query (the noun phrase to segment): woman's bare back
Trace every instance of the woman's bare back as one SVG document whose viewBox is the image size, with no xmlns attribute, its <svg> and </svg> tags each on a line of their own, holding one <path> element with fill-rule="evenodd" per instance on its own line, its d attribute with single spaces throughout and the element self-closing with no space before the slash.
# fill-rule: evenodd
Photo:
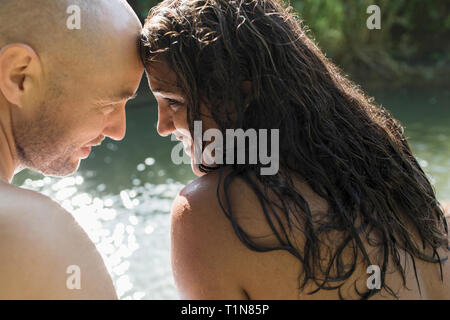
<svg viewBox="0 0 450 320">
<path fill-rule="evenodd" d="M 212 173 L 207 177 L 201 178 L 199 183 L 205 183 L 203 190 L 211 190 L 211 195 L 203 195 L 209 199 L 208 206 L 210 215 L 214 215 L 215 219 L 221 219 L 220 225 L 222 230 L 228 225 L 226 232 L 221 232 L 225 238 L 220 243 L 227 243 L 233 246 L 234 261 L 245 261 L 245 264 L 240 264 L 235 269 L 235 278 L 238 287 L 242 287 L 249 299 L 339 299 L 338 290 L 320 290 L 316 293 L 311 295 L 306 294 L 318 288 L 311 280 L 303 290 L 299 290 L 299 277 L 304 269 L 301 262 L 286 251 L 278 250 L 267 252 L 255 252 L 245 247 L 238 239 L 230 223 L 216 202 L 216 190 L 218 174 Z M 420 287 L 419 291 L 412 261 L 409 256 L 400 251 L 401 261 L 405 262 L 404 266 L 407 289 L 404 287 L 401 275 L 393 266 L 391 258 L 385 282 L 396 294 L 399 299 L 450 299 L 450 262 L 442 262 L 443 281 L 441 278 L 440 267 L 438 263 L 430 263 L 415 257 L 415 264 Z M 245 182 L 235 179 L 230 188 L 230 195 L 233 211 L 241 227 L 260 244 L 268 246 L 275 246 L 279 243 L 263 216 L 259 201 L 249 186 Z M 368 272 L 366 263 L 361 259 L 351 277 L 345 281 L 341 293 L 344 298 L 355 299 L 359 298 L 354 289 L 355 283 L 360 293 L 368 290 L 367 283 L 374 271 Z M 296 187 L 308 202 L 312 211 L 323 211 L 328 207 L 325 201 L 316 195 L 306 183 L 296 180 Z M 383 290 L 374 295 L 370 299 L 396 299 Z M 367 246 L 371 260 L 375 262 L 378 251 Z M 301 249 L 303 235 L 298 230 L 294 237 Z M 441 258 L 445 258 L 448 254 L 448 250 L 441 249 L 439 253 Z"/>
</svg>

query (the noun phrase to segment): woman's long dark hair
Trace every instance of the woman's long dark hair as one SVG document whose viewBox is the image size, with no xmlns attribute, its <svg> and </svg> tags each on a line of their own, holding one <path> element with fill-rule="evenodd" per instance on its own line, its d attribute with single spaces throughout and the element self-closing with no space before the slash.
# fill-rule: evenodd
<svg viewBox="0 0 450 320">
<path fill-rule="evenodd" d="M 359 263 L 378 264 L 381 269 L 381 288 L 362 292 L 354 285 L 354 289 L 361 298 L 368 298 L 383 289 L 396 298 L 396 294 L 385 281 L 388 265 L 392 265 L 399 271 L 406 287 L 405 267 L 401 263 L 400 251 L 406 252 L 412 260 L 419 291 L 420 287 L 414 259 L 440 263 L 442 280 L 442 263 L 445 259 L 438 254 L 437 248 L 448 248 L 448 226 L 431 185 L 412 153 L 399 123 L 385 110 L 378 106 L 332 64 L 309 37 L 301 22 L 283 2 L 275 0 L 165 0 L 151 10 L 142 33 L 142 54 L 145 64 L 149 65 L 156 58 L 162 57 L 177 75 L 178 83 L 187 96 L 187 120 L 193 133 L 193 120 L 201 120 L 200 105 L 205 102 L 213 118 L 224 134 L 227 128 L 279 129 L 280 139 L 279 144 L 280 170 L 275 176 L 260 175 L 261 164 L 233 164 L 230 173 L 224 174 L 222 168 L 218 191 L 218 200 L 240 240 L 249 248 L 256 251 L 286 250 L 302 262 L 303 271 L 299 277 L 299 286 L 302 290 L 310 280 L 316 285 L 312 291 L 338 289 L 339 297 L 343 298 L 341 287 L 354 273 Z M 265 218 L 280 243 L 276 246 L 268 247 L 259 244 L 239 225 L 230 205 L 229 188 L 234 178 L 241 178 L 252 188 L 260 201 Z M 315 193 L 327 201 L 329 207 L 326 212 L 311 212 L 309 204 L 294 185 L 295 175 L 306 181 Z M 304 245 L 299 249 L 292 237 L 292 230 L 300 230 L 304 236 Z M 251 81 L 250 95 L 243 94 L 242 81 Z M 377 260 L 368 253 L 369 246 L 378 248 Z M 225 196 L 219 196 L 222 185 Z"/>
</svg>

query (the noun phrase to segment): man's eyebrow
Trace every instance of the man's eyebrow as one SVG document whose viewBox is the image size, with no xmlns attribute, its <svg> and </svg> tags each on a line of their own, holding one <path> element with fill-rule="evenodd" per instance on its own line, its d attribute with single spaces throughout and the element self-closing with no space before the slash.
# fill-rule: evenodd
<svg viewBox="0 0 450 320">
<path fill-rule="evenodd" d="M 120 101 L 125 100 L 131 100 L 136 98 L 137 96 L 137 90 L 136 92 L 132 91 L 122 91 L 120 94 L 112 96 L 111 98 L 114 100 Z"/>
</svg>

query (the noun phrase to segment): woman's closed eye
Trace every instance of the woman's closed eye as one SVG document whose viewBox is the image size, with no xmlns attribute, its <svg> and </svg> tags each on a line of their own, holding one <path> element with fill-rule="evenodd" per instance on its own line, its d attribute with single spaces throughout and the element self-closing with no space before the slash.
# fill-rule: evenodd
<svg viewBox="0 0 450 320">
<path fill-rule="evenodd" d="M 168 98 L 165 98 L 166 102 L 167 101 L 169 106 L 175 111 L 179 109 L 182 105 L 182 101 L 181 103 L 180 101 Z"/>
</svg>

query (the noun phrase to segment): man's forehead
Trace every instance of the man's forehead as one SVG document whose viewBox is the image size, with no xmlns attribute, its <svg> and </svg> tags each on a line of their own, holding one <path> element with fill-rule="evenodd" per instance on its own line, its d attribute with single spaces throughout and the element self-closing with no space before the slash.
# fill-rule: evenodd
<svg viewBox="0 0 450 320">
<path fill-rule="evenodd" d="M 108 70 L 103 68 L 99 68 L 97 72 L 91 72 L 92 74 L 86 82 L 86 87 L 92 88 L 94 87 L 96 99 L 100 101 L 109 103 L 132 99 L 136 96 L 136 93 L 143 75 L 143 68 L 138 70 L 137 66 L 130 66 L 130 69 L 124 70 L 120 70 L 117 68 L 112 68 Z"/>
</svg>

